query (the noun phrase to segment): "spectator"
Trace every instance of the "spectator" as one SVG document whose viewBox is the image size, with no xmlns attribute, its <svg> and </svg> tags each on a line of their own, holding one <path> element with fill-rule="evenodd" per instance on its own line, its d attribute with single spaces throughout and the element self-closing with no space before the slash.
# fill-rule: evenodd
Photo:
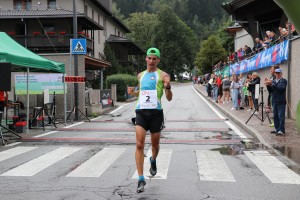
<svg viewBox="0 0 300 200">
<path fill-rule="evenodd" d="M 245 96 L 243 92 L 242 93 L 242 88 L 244 85 L 246 81 L 246 80 L 243 74 L 242 73 L 239 75 L 239 79 L 241 84 L 240 90 L 241 88 L 240 95 L 241 99 L 240 103 L 240 107 L 246 106 L 245 105 Z"/>
<path fill-rule="evenodd" d="M 272 87 L 273 95 L 272 93 L 273 100 L 272 98 L 273 107 L 274 119 L 275 131 L 270 132 L 273 133 L 277 135 L 284 135 L 285 133 L 285 120 L 286 100 L 286 94 L 287 80 L 283 78 L 282 77 L 282 70 L 279 68 L 275 70 L 275 74 L 276 78 L 273 80 L 266 80 L 266 85 L 268 85 Z"/>
<path fill-rule="evenodd" d="M 238 102 L 238 95 L 240 91 L 240 87 L 241 85 L 239 81 L 238 76 L 233 76 L 233 80 L 231 84 L 230 89 L 232 89 L 232 93 L 233 107 L 232 106 L 231 110 L 238 110 L 239 107 Z"/>
<path fill-rule="evenodd" d="M 0 91 L 0 111 L 3 112 L 4 112 L 4 108 L 7 104 L 8 100 L 8 92 L 6 91 Z"/>
<path fill-rule="evenodd" d="M 253 48 L 253 52 L 254 50 L 257 54 L 260 50 L 261 52 L 262 47 L 263 47 L 260 39 L 258 38 L 255 39 L 255 44 Z"/>
<path fill-rule="evenodd" d="M 251 91 L 250 89 L 251 93 L 252 99 L 254 103 L 254 107 L 256 111 L 256 113 L 257 115 L 259 110 L 258 105 L 258 98 L 255 98 L 256 88 L 257 83 L 259 86 L 260 82 L 260 76 L 259 78 L 258 73 L 254 72 L 252 74 L 252 81 L 249 82 L 249 86 L 251 86 Z"/>
<path fill-rule="evenodd" d="M 254 110 L 253 109 L 253 103 L 252 94 L 251 92 L 252 88 L 251 88 L 252 86 L 248 84 L 252 81 L 252 73 L 248 73 L 247 78 L 245 83 L 245 87 L 246 86 L 248 91 L 248 95 L 249 107 L 250 107 L 248 111 Z"/>
<path fill-rule="evenodd" d="M 223 95 L 222 88 L 222 75 L 220 74 L 217 79 L 216 82 L 217 82 L 218 90 L 218 97 L 217 102 L 222 103 L 222 100 L 221 99 Z"/>
<path fill-rule="evenodd" d="M 213 99 L 216 103 L 217 102 L 218 94 L 218 88 L 217 81 L 217 77 L 218 76 L 214 75 L 212 83 L 212 89 Z"/>
<path fill-rule="evenodd" d="M 250 55 L 252 52 L 251 48 L 246 45 L 244 47 L 244 53 L 245 57 L 251 56 Z"/>
<path fill-rule="evenodd" d="M 230 94 L 230 89 L 231 83 L 227 75 L 225 75 L 223 80 L 222 82 L 223 94 L 224 98 L 223 103 L 229 103 L 229 99 L 230 97 L 229 92 Z M 226 100 L 227 97 L 227 102 Z"/>
</svg>

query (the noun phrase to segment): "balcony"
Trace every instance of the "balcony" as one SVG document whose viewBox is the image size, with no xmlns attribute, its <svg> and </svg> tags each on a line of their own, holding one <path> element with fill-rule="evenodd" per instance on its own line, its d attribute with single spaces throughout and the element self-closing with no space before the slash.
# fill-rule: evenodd
<svg viewBox="0 0 300 200">
<path fill-rule="evenodd" d="M 38 32 L 33 32 L 32 35 L 11 35 L 12 38 L 22 45 L 33 51 L 37 53 L 69 53 L 70 51 L 70 39 L 73 39 L 73 34 L 67 34 L 63 32 L 60 32 L 59 35 L 54 33 L 50 33 L 47 35 L 42 35 Z M 87 52 L 90 56 L 94 54 L 93 42 L 94 42 L 92 39 L 85 35 L 79 33 L 78 38 L 86 38 Z M 54 49 L 55 47 L 56 51 Z"/>
</svg>

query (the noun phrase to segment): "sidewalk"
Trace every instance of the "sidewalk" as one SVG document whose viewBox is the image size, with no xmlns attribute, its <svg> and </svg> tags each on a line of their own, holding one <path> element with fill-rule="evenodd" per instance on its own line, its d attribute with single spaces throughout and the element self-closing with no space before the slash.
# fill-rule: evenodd
<svg viewBox="0 0 300 200">
<path fill-rule="evenodd" d="M 247 107 L 243 110 L 231 110 L 232 107 L 232 103 L 217 103 L 213 102 L 211 98 L 207 96 L 206 88 L 202 85 L 194 84 L 195 89 L 207 99 L 225 115 L 234 122 L 238 125 L 242 127 L 250 134 L 257 138 L 260 142 L 262 144 L 268 147 L 279 151 L 287 157 L 300 164 L 300 135 L 297 131 L 296 124 L 295 120 L 287 119 L 286 118 L 285 125 L 286 132 L 285 136 L 277 136 L 274 134 L 269 133 L 274 130 L 274 127 L 269 127 L 269 122 L 267 117 L 263 123 L 254 115 L 247 124 L 245 123 L 249 118 L 251 116 L 252 112 L 247 111 Z M 259 115 L 261 118 L 261 110 Z"/>
</svg>

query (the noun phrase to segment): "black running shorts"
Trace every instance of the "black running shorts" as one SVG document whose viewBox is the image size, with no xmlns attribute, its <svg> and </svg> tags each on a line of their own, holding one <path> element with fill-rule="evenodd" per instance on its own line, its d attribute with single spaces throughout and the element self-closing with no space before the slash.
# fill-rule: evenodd
<svg viewBox="0 0 300 200">
<path fill-rule="evenodd" d="M 164 126 L 164 121 L 163 110 L 151 109 L 137 109 L 136 112 L 136 125 L 143 127 L 146 131 L 150 130 L 150 133 L 160 133 Z"/>
</svg>

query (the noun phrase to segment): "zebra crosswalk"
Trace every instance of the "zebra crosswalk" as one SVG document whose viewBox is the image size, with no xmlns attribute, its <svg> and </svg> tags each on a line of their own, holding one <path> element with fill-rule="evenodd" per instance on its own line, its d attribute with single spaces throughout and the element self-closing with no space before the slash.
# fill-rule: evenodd
<svg viewBox="0 0 300 200">
<path fill-rule="evenodd" d="M 67 178 L 100 178 L 106 171 L 111 170 L 116 163 L 121 162 L 127 162 L 134 166 L 135 161 L 134 156 L 130 156 L 131 159 L 121 159 L 122 155 L 127 154 L 132 155 L 134 149 L 126 148 L 111 147 L 99 150 L 97 149 L 95 153 L 75 166 L 68 166 L 67 173 L 63 175 Z M 35 176 L 39 173 L 54 166 L 65 159 L 76 159 L 71 156 L 85 150 L 82 147 L 58 147 L 35 157 L 29 156 L 29 160 L 15 165 L 4 168 L 0 168 L 0 177 L 28 177 Z M 188 151 L 193 154 L 194 160 L 191 160 L 191 163 L 184 163 L 187 167 L 196 162 L 195 171 L 199 172 L 199 181 L 222 182 L 229 182 L 233 183 L 238 182 L 240 177 L 235 176 L 230 169 L 230 165 L 225 161 L 224 156 L 219 151 L 205 150 Z M 253 163 L 271 183 L 278 184 L 300 184 L 300 176 L 289 168 L 273 155 L 266 151 L 245 151 L 241 158 Z M 167 179 L 170 173 L 173 166 L 171 160 L 176 156 L 178 152 L 168 149 L 161 149 L 157 161 L 158 174 L 152 178 L 149 172 L 150 165 L 149 160 L 151 154 L 151 149 L 149 149 L 145 157 L 144 167 L 145 177 L 153 179 Z M 18 160 L 21 156 L 26 157 L 27 154 L 34 154 L 35 151 L 39 151 L 44 147 L 17 146 L 4 151 L 0 152 L 0 165 L 9 160 Z M 136 171 L 131 174 L 128 178 L 137 179 L 138 175 Z M 246 170 L 241 167 L 240 170 Z M 1 171 L 6 168 L 8 170 Z"/>
</svg>

